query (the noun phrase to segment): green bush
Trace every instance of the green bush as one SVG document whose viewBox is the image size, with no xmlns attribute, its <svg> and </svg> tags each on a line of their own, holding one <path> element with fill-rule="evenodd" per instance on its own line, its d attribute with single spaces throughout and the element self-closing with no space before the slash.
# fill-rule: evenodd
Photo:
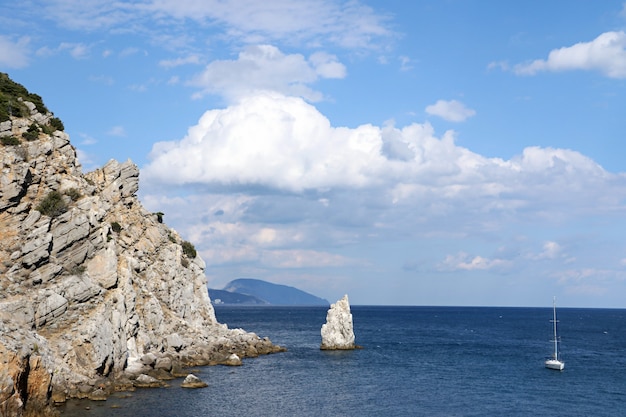
<svg viewBox="0 0 626 417">
<path fill-rule="evenodd" d="M 64 126 L 62 121 L 57 117 L 54 117 L 50 119 L 49 125 L 55 130 L 64 131 Z"/>
<path fill-rule="evenodd" d="M 32 141 L 38 139 L 39 135 L 39 128 L 37 124 L 36 123 L 32 123 L 24 134 L 22 134 L 22 137 L 28 141 Z"/>
<path fill-rule="evenodd" d="M 157 220 L 159 223 L 163 223 L 163 219 L 164 213 L 160 212 L 155 212 L 157 213 L 153 213 L 157 216 Z"/>
<path fill-rule="evenodd" d="M 44 104 L 42 98 L 37 94 L 31 93 L 22 85 L 11 80 L 7 73 L 0 73 L 0 122 L 9 120 L 9 116 L 18 117 L 24 117 L 29 115 L 27 108 L 19 99 L 26 101 L 32 102 L 40 113 L 45 114 L 49 112 Z"/>
<path fill-rule="evenodd" d="M 64 191 L 64 194 L 68 196 L 72 201 L 76 201 L 82 197 L 82 195 L 78 189 L 74 188 L 71 188 Z"/>
<path fill-rule="evenodd" d="M 112 229 L 115 233 L 119 233 L 122 229 L 121 225 L 117 222 L 115 221 L 111 223 L 111 227 Z"/>
<path fill-rule="evenodd" d="M 33 93 L 29 93 L 27 92 L 27 96 L 23 98 L 25 101 L 29 101 L 33 103 L 36 107 L 37 111 L 42 114 L 44 114 L 48 113 L 48 110 L 44 104 L 42 98 L 37 94 Z M 27 90 L 25 88 L 23 89 L 27 91 Z"/>
<path fill-rule="evenodd" d="M 63 213 L 67 211 L 67 205 L 63 198 L 62 194 L 56 191 L 51 191 L 40 203 L 35 209 L 45 215 L 52 217 L 56 217 Z"/>
<path fill-rule="evenodd" d="M 14 136 L 5 136 L 0 139 L 2 145 L 7 146 L 15 146 L 20 144 L 21 142 L 19 139 Z"/>
<path fill-rule="evenodd" d="M 10 116 L 17 117 L 22 117 L 23 115 L 22 107 L 20 107 L 16 101 L 4 95 L 0 91 L 0 122 L 10 120 Z"/>
<path fill-rule="evenodd" d="M 183 253 L 188 257 L 192 259 L 194 259 L 197 255 L 196 249 L 195 248 L 193 244 L 187 241 L 185 241 L 181 244 L 183 251 Z"/>
<path fill-rule="evenodd" d="M 76 265 L 68 271 L 69 275 L 81 276 L 81 275 L 85 273 L 86 269 L 86 266 L 82 265 Z"/>
</svg>

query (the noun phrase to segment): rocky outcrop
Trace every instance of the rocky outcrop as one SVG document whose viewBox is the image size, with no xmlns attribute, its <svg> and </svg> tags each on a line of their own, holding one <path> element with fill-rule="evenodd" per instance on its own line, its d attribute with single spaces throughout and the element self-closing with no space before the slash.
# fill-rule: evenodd
<svg viewBox="0 0 626 417">
<path fill-rule="evenodd" d="M 140 375 L 160 377 L 182 374 L 185 366 L 225 363 L 232 353 L 244 358 L 284 350 L 265 338 L 218 323 L 208 295 L 203 259 L 183 249 L 183 238 L 163 223 L 161 215 L 146 211 L 137 198 L 139 170 L 130 160 L 122 163 L 112 160 L 100 169 L 83 175 L 67 133 L 58 130 L 46 133 L 50 126 L 43 126 L 52 116 L 39 114 L 34 106 L 29 106 L 31 117 L 3 122 L 1 135 L 21 138 L 18 144 L 0 144 L 0 412 L 2 416 L 24 415 L 36 409 L 42 416 L 44 405 L 72 397 L 102 397 L 116 389 L 131 388 Z M 22 135 L 35 124 L 40 132 L 26 140 Z"/>
<path fill-rule="evenodd" d="M 184 380 L 181 385 L 181 387 L 186 388 L 203 388 L 209 386 L 199 378 L 192 374 L 189 374 Z"/>
<path fill-rule="evenodd" d="M 321 346 L 321 350 L 348 350 L 356 348 L 352 316 L 347 294 L 344 297 L 331 305 L 327 313 L 326 323 L 322 325 L 321 332 L 322 341 Z"/>
</svg>

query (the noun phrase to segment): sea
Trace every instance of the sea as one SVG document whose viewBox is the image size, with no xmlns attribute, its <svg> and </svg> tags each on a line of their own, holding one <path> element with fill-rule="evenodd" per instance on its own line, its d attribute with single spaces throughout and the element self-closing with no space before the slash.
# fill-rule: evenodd
<svg viewBox="0 0 626 417">
<path fill-rule="evenodd" d="M 357 349 L 350 351 L 322 351 L 320 330 L 326 319 L 327 307 L 265 307 L 215 306 L 217 319 L 231 328 L 244 328 L 287 348 L 286 352 L 245 359 L 240 367 L 212 366 L 190 369 L 209 386 L 202 389 L 180 389 L 181 380 L 170 381 L 169 387 L 146 389 L 117 394 L 103 402 L 71 401 L 58 408 L 62 416 L 187 417 L 212 416 L 478 416 L 626 416 L 626 309 L 557 309 L 564 371 L 545 369 L 544 360 L 552 353 L 552 308 L 468 307 L 351 306 Z"/>
</svg>

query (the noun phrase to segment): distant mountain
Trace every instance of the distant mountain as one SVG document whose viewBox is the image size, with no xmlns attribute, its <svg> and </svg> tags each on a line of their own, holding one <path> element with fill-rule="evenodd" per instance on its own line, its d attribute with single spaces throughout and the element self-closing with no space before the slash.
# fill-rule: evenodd
<svg viewBox="0 0 626 417">
<path fill-rule="evenodd" d="M 294 287 L 272 283 L 258 279 L 242 278 L 231 281 L 221 290 L 209 289 L 210 296 L 214 304 L 278 305 L 304 305 L 311 306 L 320 305 L 329 306 L 328 301 L 298 289 Z"/>
<path fill-rule="evenodd" d="M 213 304 L 234 304 L 257 305 L 267 305 L 270 304 L 266 301 L 253 296 L 240 293 L 214 289 L 209 289 L 209 293 L 211 300 Z"/>
</svg>

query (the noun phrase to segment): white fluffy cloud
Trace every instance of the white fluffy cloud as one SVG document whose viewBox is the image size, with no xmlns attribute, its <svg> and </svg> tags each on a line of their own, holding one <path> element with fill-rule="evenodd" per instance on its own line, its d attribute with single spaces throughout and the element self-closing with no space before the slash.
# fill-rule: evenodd
<svg viewBox="0 0 626 417">
<path fill-rule="evenodd" d="M 447 255 L 440 268 L 443 270 L 453 271 L 460 270 L 466 271 L 489 270 L 497 268 L 506 268 L 510 263 L 509 261 L 501 259 L 490 259 L 479 256 L 472 257 L 464 252 L 460 252 L 455 255 Z"/>
<path fill-rule="evenodd" d="M 351 187 L 365 186 L 374 181 L 383 167 L 384 159 L 381 153 L 380 129 L 367 125 L 352 129 L 330 127 L 330 122 L 313 107 L 300 98 L 283 96 L 276 93 L 265 92 L 242 99 L 240 103 L 221 110 L 212 110 L 205 113 L 197 125 L 190 129 L 187 136 L 180 142 L 164 142 L 156 143 L 150 156 L 152 161 L 144 170 L 145 177 L 164 182 L 181 184 L 190 183 L 225 184 L 247 186 L 251 185 L 296 191 L 342 186 Z"/>
<path fill-rule="evenodd" d="M 468 118 L 473 116 L 477 113 L 472 109 L 468 108 L 462 103 L 456 100 L 452 100 L 448 101 L 444 100 L 438 100 L 435 104 L 427 106 L 425 110 L 428 114 L 440 117 L 447 121 L 458 122 L 464 121 Z"/>
<path fill-rule="evenodd" d="M 429 123 L 401 127 L 364 125 L 352 128 L 332 126 L 329 120 L 304 99 L 271 92 L 258 92 L 224 108 L 207 111 L 180 141 L 156 143 L 141 173 L 143 200 L 150 210 L 166 212 L 166 221 L 197 246 L 211 273 L 225 278 L 242 275 L 265 277 L 279 270 L 291 276 L 318 272 L 325 282 L 341 275 L 346 268 L 365 274 L 375 270 L 364 252 L 341 249 L 356 245 L 360 248 L 382 244 L 389 259 L 394 259 L 398 239 L 416 242 L 401 250 L 399 263 L 409 260 L 436 277 L 463 272 L 504 275 L 548 260 L 571 268 L 570 247 L 549 233 L 555 224 L 574 223 L 587 217 L 609 217 L 623 212 L 626 199 L 626 175 L 609 173 L 591 159 L 573 150 L 529 146 L 512 159 L 487 158 L 455 144 L 452 130 L 438 137 Z M 445 241 L 445 248 L 429 253 L 440 241 Z M 550 238 L 526 237 L 539 231 Z"/>
<path fill-rule="evenodd" d="M 28 37 L 23 37 L 16 41 L 5 36 L 0 36 L 0 67 L 11 68 L 20 68 L 26 66 L 28 63 L 28 59 L 27 48 L 30 41 Z"/>
<path fill-rule="evenodd" d="M 602 194 L 602 185 L 615 178 L 622 188 L 624 178 L 610 174 L 589 158 L 571 150 L 533 147 L 526 148 L 521 155 L 507 161 L 496 158 L 486 158 L 454 144 L 454 132 L 448 132 L 438 139 L 429 124 L 413 124 L 400 129 L 393 126 L 379 127 L 364 124 L 355 128 L 335 127 L 313 106 L 302 99 L 264 91 L 245 98 L 227 108 L 207 111 L 182 140 L 175 142 L 160 142 L 155 144 L 150 155 L 151 162 L 143 169 L 142 177 L 148 181 L 175 184 L 202 184 L 215 187 L 257 187 L 297 193 L 310 190 L 385 188 L 395 203 L 432 194 L 441 198 L 499 198 L 497 205 L 521 203 L 509 196 L 516 194 L 529 198 L 566 202 L 583 192 L 596 203 L 600 200 L 605 206 L 619 204 L 619 197 Z"/>
<path fill-rule="evenodd" d="M 232 100 L 248 95 L 255 91 L 268 90 L 280 92 L 287 95 L 301 96 L 310 101 L 320 101 L 323 95 L 307 86 L 321 78 L 343 78 L 346 74 L 345 66 L 339 62 L 335 56 L 320 52 L 313 54 L 308 60 L 301 54 L 285 54 L 273 45 L 257 45 L 247 47 L 240 53 L 237 60 L 219 60 L 211 62 L 202 73 L 193 78 L 191 84 L 202 89 L 196 96 L 201 96 L 208 93 L 220 94 Z"/>
<path fill-rule="evenodd" d="M 572 46 L 559 48 L 551 51 L 546 60 L 538 59 L 531 62 L 514 66 L 514 72 L 520 75 L 534 75 L 539 72 L 546 71 L 555 72 L 573 70 L 596 70 L 611 78 L 626 79 L 626 33 L 622 31 L 617 32 L 613 31 L 601 34 L 591 42 L 581 42 Z"/>
<path fill-rule="evenodd" d="M 619 211 L 626 187 L 624 176 L 609 173 L 591 159 L 575 151 L 564 149 L 529 147 L 513 159 L 486 158 L 454 143 L 454 131 L 437 138 L 430 124 L 414 124 L 404 127 L 363 125 L 353 128 L 335 127 L 312 105 L 302 99 L 271 92 L 262 92 L 247 97 L 226 108 L 207 111 L 181 141 L 155 143 L 150 156 L 150 163 L 141 170 L 144 184 L 202 185 L 214 190 L 244 190 L 248 193 L 297 194 L 313 192 L 317 206 L 336 206 L 338 197 L 331 199 L 325 194 L 341 190 L 364 194 L 359 197 L 347 196 L 344 203 L 361 198 L 362 212 L 370 194 L 374 205 L 411 206 L 425 216 L 429 213 L 526 213 L 542 208 L 544 217 L 570 215 L 575 211 L 594 210 L 598 207 Z M 353 215 L 342 217 L 342 221 L 359 222 L 360 216 Z"/>
</svg>

